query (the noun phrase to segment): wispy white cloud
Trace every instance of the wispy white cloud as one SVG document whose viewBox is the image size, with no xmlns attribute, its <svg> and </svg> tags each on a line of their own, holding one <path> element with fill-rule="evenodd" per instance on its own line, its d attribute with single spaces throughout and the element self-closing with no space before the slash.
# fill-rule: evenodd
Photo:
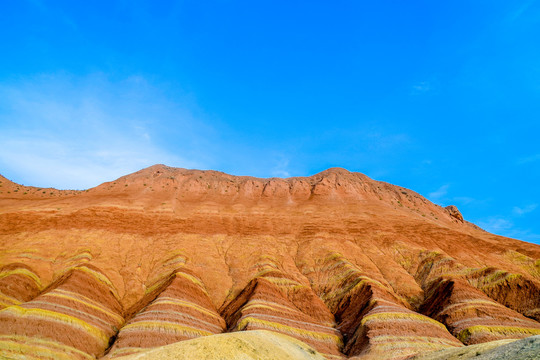
<svg viewBox="0 0 540 360">
<path fill-rule="evenodd" d="M 529 156 L 518 159 L 517 162 L 520 165 L 528 164 L 533 162 L 540 161 L 540 154 L 535 154 L 530 156 Z"/>
<path fill-rule="evenodd" d="M 522 207 L 519 207 L 515 206 L 512 211 L 513 213 L 514 214 L 518 216 L 522 216 L 526 214 L 534 211 L 538 206 L 538 204 L 534 203 L 535 204 L 530 204 L 526 206 Z"/>
<path fill-rule="evenodd" d="M 172 153 L 161 146 L 159 137 L 154 128 L 162 125 L 159 120 L 166 117 L 183 134 L 179 142 L 193 143 L 193 137 L 200 136 L 197 132 L 201 125 L 193 119 L 188 109 L 179 109 L 141 76 L 114 81 L 109 80 L 106 76 L 98 74 L 82 77 L 55 74 L 40 76 L 0 86 L 0 173 L 11 178 L 24 179 L 27 185 L 50 186 L 61 188 L 88 188 L 156 163 L 166 163 L 173 166 L 190 167 L 205 167 L 199 160 Z"/>
<path fill-rule="evenodd" d="M 289 169 L 289 159 L 283 154 L 278 154 L 275 158 L 275 164 L 271 171 L 271 175 L 277 177 L 290 177 L 291 175 Z"/>
<path fill-rule="evenodd" d="M 505 233 L 512 229 L 514 225 L 513 222 L 507 219 L 499 217 L 491 217 L 479 222 L 479 226 L 487 231 L 492 233 L 499 234 Z"/>
<path fill-rule="evenodd" d="M 524 13 L 528 11 L 528 9 L 537 1 L 535 0 L 529 0 L 523 4 L 518 8 L 514 11 L 510 12 L 506 20 L 508 23 L 512 23 L 519 19 Z"/>
<path fill-rule="evenodd" d="M 426 81 L 422 81 L 417 83 L 412 86 L 412 92 L 415 93 L 423 93 L 428 92 L 432 90 L 432 86 L 430 82 Z"/>
<path fill-rule="evenodd" d="M 429 199 L 436 202 L 441 200 L 447 195 L 450 185 L 448 184 L 444 184 L 446 185 L 443 185 L 436 190 L 428 194 Z"/>
<path fill-rule="evenodd" d="M 499 235 L 517 239 L 535 243 L 540 243 L 540 234 L 535 233 L 529 229 L 525 229 L 519 228 L 515 225 L 513 221 L 503 217 L 491 217 L 486 219 L 485 219 L 478 222 L 478 225 L 485 230 L 492 233 Z"/>
<path fill-rule="evenodd" d="M 478 202 L 478 200 L 471 197 L 462 196 L 458 197 L 453 197 L 452 200 L 457 203 L 459 204 L 466 205 L 473 203 Z"/>
<path fill-rule="evenodd" d="M 394 150 L 395 148 L 399 148 L 411 143 L 412 141 L 408 134 L 401 133 L 397 133 L 391 134 L 378 131 L 371 131 L 361 135 L 364 141 L 368 144 L 368 148 L 371 150 L 380 152 L 385 151 Z"/>
</svg>

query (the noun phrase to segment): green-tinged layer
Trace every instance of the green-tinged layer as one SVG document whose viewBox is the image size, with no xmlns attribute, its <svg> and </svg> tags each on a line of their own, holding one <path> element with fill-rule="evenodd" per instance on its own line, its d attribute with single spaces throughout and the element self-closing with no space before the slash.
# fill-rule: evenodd
<svg viewBox="0 0 540 360">
<path fill-rule="evenodd" d="M 408 320 L 416 322 L 422 322 L 428 324 L 434 325 L 446 331 L 446 327 L 441 323 L 435 320 L 420 314 L 411 313 L 391 312 L 384 312 L 368 315 L 363 317 L 361 321 L 361 326 L 365 326 L 367 324 L 371 322 L 378 321 L 385 321 Z"/>
<path fill-rule="evenodd" d="M 36 319 L 54 322 L 66 325 L 72 326 L 83 331 L 98 340 L 103 348 L 107 346 L 110 338 L 100 329 L 84 321 L 73 316 L 68 315 L 48 310 L 38 309 L 29 309 L 19 306 L 11 306 L 0 311 L 0 314 L 4 315 L 8 314 L 16 318 L 23 319 Z"/>
<path fill-rule="evenodd" d="M 204 330 L 186 326 L 180 325 L 176 323 L 169 322 L 163 321 L 136 321 L 138 322 L 131 323 L 125 326 L 120 330 L 123 332 L 129 332 L 145 330 L 154 330 L 158 329 L 168 331 L 173 333 L 187 336 L 194 337 L 213 335 L 213 333 Z"/>
<path fill-rule="evenodd" d="M 540 335 L 540 328 L 526 328 L 522 327 L 500 326 L 492 326 L 476 325 L 467 328 L 463 330 L 458 333 L 457 338 L 461 341 L 465 343 L 473 336 L 480 334 L 488 334 L 496 336 L 524 336 Z"/>
<path fill-rule="evenodd" d="M 246 317 L 237 324 L 236 329 L 240 331 L 245 329 L 248 325 L 253 324 L 264 329 L 273 330 L 280 332 L 305 338 L 312 339 L 325 342 L 330 342 L 338 345 L 339 346 L 343 345 L 341 338 L 337 335 L 330 334 L 312 331 L 301 329 L 286 325 L 274 322 L 264 320 L 248 316 Z"/>
<path fill-rule="evenodd" d="M 0 353 L 10 359 L 23 359 L 25 360 L 34 359 L 69 360 L 73 360 L 74 358 L 91 359 L 96 358 L 77 349 L 48 339 L 34 338 L 17 335 L 0 335 Z"/>
</svg>

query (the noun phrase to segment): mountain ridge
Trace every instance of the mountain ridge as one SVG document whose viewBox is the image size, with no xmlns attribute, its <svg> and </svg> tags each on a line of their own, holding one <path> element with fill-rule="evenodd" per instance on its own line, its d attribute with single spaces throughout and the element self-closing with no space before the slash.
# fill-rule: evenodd
<svg viewBox="0 0 540 360">
<path fill-rule="evenodd" d="M 25 187 L 0 178 L 0 303 L 0 338 L 7 338 L 0 349 L 22 355 L 41 347 L 53 352 L 65 346 L 73 358 L 100 357 L 112 358 L 183 340 L 229 331 L 270 330 L 291 336 L 313 347 L 328 359 L 341 358 L 361 359 L 372 357 L 399 359 L 419 353 L 502 339 L 523 338 L 540 332 L 540 246 L 491 234 L 462 219 L 456 207 L 440 207 L 411 190 L 339 168 L 332 168 L 308 177 L 262 178 L 229 175 L 223 172 L 174 168 L 158 164 L 84 191 L 59 190 Z M 55 332 L 72 326 L 78 329 L 74 338 L 55 337 Z M 47 343 L 37 336 L 34 327 L 47 328 Z M 26 348 L 14 339 L 25 339 Z"/>
<path fill-rule="evenodd" d="M 184 177 L 184 182 L 199 178 L 199 184 L 194 184 L 190 181 L 191 188 L 186 190 L 208 193 L 213 191 L 215 195 L 231 198 L 237 202 L 242 199 L 235 198 L 232 192 L 227 194 L 229 189 L 220 189 L 223 181 L 239 183 L 244 186 L 249 185 L 260 188 L 259 193 L 255 193 L 255 189 L 250 189 L 244 193 L 253 193 L 253 196 L 263 196 L 277 198 L 286 196 L 287 186 L 289 187 L 289 192 L 296 191 L 288 196 L 302 200 L 311 200 L 313 196 L 325 195 L 330 196 L 337 186 L 341 186 L 340 181 L 344 181 L 344 185 L 350 185 L 351 180 L 356 180 L 371 185 L 371 191 L 380 192 L 381 186 L 387 191 L 392 188 L 395 205 L 403 207 L 402 201 L 406 201 L 402 195 L 411 196 L 440 210 L 441 206 L 432 203 L 419 194 L 409 189 L 384 182 L 374 180 L 363 174 L 336 167 L 325 170 L 310 176 L 302 176 L 283 178 L 276 177 L 264 178 L 231 175 L 220 171 L 177 168 L 171 167 L 161 164 L 156 164 L 116 179 L 85 190 L 62 190 L 20 185 L 4 178 L 4 188 L 0 190 L 0 198 L 32 198 L 49 199 L 51 195 L 55 196 L 84 195 L 88 193 L 95 194 L 109 195 L 114 185 L 120 184 L 127 188 L 113 189 L 121 194 L 129 196 L 132 188 L 127 189 L 128 185 L 135 186 L 140 190 L 144 188 L 155 190 L 151 182 L 157 178 L 167 185 L 178 185 L 177 176 Z M 341 200 L 348 195 L 354 200 L 361 200 L 358 193 L 363 189 L 349 189 L 338 196 Z M 207 189 L 199 185 L 206 181 Z M 213 188 L 208 187 L 209 181 L 213 183 Z M 448 211 L 441 211 L 446 216 Z M 163 176 L 171 182 L 164 181 Z M 305 187 L 297 186 L 298 182 Z M 310 187 L 308 196 L 307 187 Z M 379 190 L 375 189 L 375 183 Z M 170 188 L 166 190 L 171 192 Z"/>
</svg>

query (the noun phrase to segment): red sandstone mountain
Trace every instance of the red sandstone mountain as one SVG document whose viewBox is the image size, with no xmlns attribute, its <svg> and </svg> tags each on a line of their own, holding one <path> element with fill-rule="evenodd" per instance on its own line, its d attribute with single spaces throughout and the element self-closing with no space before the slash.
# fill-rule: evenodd
<svg viewBox="0 0 540 360">
<path fill-rule="evenodd" d="M 0 307 L 0 354 L 9 358 L 24 355 L 34 358 L 112 358 L 184 340 L 225 332 L 264 329 L 289 335 L 313 347 L 327 358 L 366 358 L 397 359 L 418 353 L 502 339 L 521 338 L 540 333 L 540 246 L 490 234 L 465 221 L 456 207 L 441 208 L 411 190 L 370 179 L 364 175 L 334 168 L 310 177 L 264 179 L 234 176 L 214 171 L 187 170 L 156 165 L 85 191 L 67 191 L 21 186 L 0 176 Z"/>
</svg>

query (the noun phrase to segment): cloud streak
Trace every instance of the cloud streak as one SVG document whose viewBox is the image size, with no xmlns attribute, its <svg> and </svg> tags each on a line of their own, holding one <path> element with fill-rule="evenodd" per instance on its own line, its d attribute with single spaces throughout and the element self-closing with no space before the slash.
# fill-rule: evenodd
<svg viewBox="0 0 540 360">
<path fill-rule="evenodd" d="M 519 19 L 524 13 L 528 11 L 528 9 L 537 1 L 535 0 L 529 0 L 522 5 L 514 11 L 510 13 L 507 19 L 507 22 L 512 23 L 513 23 Z"/>
<path fill-rule="evenodd" d="M 540 239 L 540 234 L 535 233 L 528 229 L 523 229 L 516 226 L 513 221 L 500 217 L 491 217 L 489 218 L 478 222 L 478 225 L 485 230 L 492 233 L 499 235 L 517 239 L 532 242 L 537 244 Z"/>
<path fill-rule="evenodd" d="M 519 207 L 515 206 L 513 209 L 513 213 L 518 216 L 522 216 L 529 213 L 534 211 L 538 206 L 538 204 L 534 203 L 536 204 L 531 204 L 523 207 Z"/>
<path fill-rule="evenodd" d="M 412 86 L 412 92 L 415 93 L 424 93 L 428 92 L 433 89 L 430 83 L 431 82 L 424 81 L 417 83 Z"/>
<path fill-rule="evenodd" d="M 536 154 L 530 156 L 518 159 L 517 163 L 520 165 L 522 165 L 532 163 L 538 161 L 540 161 L 540 154 Z"/>
<path fill-rule="evenodd" d="M 168 99 L 142 77 L 133 77 L 114 82 L 99 74 L 76 78 L 65 75 L 44 75 L 18 82 L 0 85 L 0 172 L 16 181 L 20 178 L 31 182 L 26 185 L 51 186 L 62 188 L 88 188 L 156 163 L 163 163 L 183 167 L 204 167 L 200 161 L 167 152 L 159 143 L 159 137 L 153 138 L 153 127 L 159 126 L 159 119 L 175 117 L 176 128 L 184 131 L 181 139 L 188 143 L 200 136 L 197 132 L 202 125 L 196 122 L 187 109 L 175 109 Z"/>
<path fill-rule="evenodd" d="M 445 184 L 435 191 L 428 194 L 429 199 L 435 202 L 441 200 L 447 195 L 450 184 Z"/>
</svg>

